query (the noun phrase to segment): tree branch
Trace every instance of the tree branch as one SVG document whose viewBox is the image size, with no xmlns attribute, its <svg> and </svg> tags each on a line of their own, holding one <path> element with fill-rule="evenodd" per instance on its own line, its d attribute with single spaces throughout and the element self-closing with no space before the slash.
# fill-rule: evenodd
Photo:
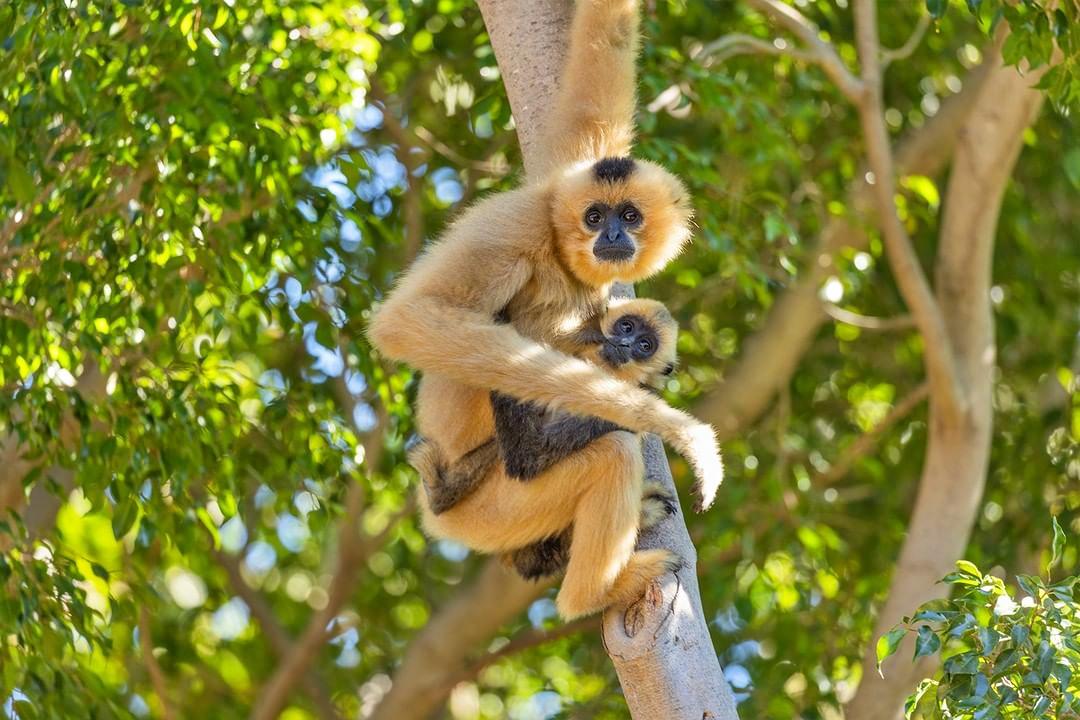
<svg viewBox="0 0 1080 720">
<path fill-rule="evenodd" d="M 840 58 L 833 46 L 820 37 L 820 30 L 795 8 L 777 0 L 747 0 L 749 5 L 770 18 L 777 24 L 798 38 L 807 48 L 806 52 L 813 61 L 820 66 L 845 97 L 855 104 L 859 103 L 866 90 L 862 81 L 853 75 Z"/>
<path fill-rule="evenodd" d="M 813 484 L 820 486 L 831 485 L 847 476 L 856 463 L 871 453 L 882 435 L 907 416 L 929 396 L 929 383 L 923 382 L 914 390 L 891 408 L 884 418 L 875 425 L 872 429 L 860 436 L 847 447 L 836 462 L 832 464 L 828 470 L 813 477 Z"/>
<path fill-rule="evenodd" d="M 779 38 L 771 42 L 745 34 L 733 33 L 717 39 L 703 46 L 697 54 L 698 58 L 706 64 L 710 61 L 721 62 L 730 57 L 746 54 L 785 56 L 808 63 L 816 63 L 820 60 L 815 54 L 790 46 L 786 42 Z"/>
<path fill-rule="evenodd" d="M 940 401 L 943 412 L 956 416 L 962 416 L 967 410 L 966 388 L 957 367 L 953 348 L 939 307 L 913 248 L 909 237 L 896 211 L 895 200 L 896 191 L 894 162 L 885 123 L 882 96 L 882 76 L 875 0 L 854 0 L 856 43 L 862 67 L 862 81 L 866 91 L 857 104 L 865 141 L 869 168 L 873 176 L 873 195 L 890 265 L 900 290 L 911 310 L 924 341 L 924 357 L 933 393 Z"/>
<path fill-rule="evenodd" d="M 165 720 L 174 720 L 176 716 L 168 697 L 166 678 L 154 654 L 149 611 L 144 605 L 140 611 L 138 624 L 140 648 L 155 692 L 162 706 L 162 714 Z"/>
<path fill-rule="evenodd" d="M 787 385 L 820 327 L 828 319 L 818 290 L 833 271 L 833 256 L 843 248 L 862 248 L 868 243 L 865 226 L 846 217 L 833 216 L 829 221 L 810 253 L 807 266 L 791 286 L 771 305 L 761 328 L 745 342 L 737 362 L 727 372 L 723 382 L 704 396 L 697 408 L 699 416 L 716 426 L 721 438 L 730 438 L 755 420 L 766 410 L 778 390 Z M 971 111 L 994 65 L 986 61 L 965 76 L 961 91 L 945 100 L 937 114 L 901 140 L 896 148 L 896 164 L 900 174 L 937 175 L 952 156 L 959 130 Z M 861 173 L 848 192 L 848 203 L 857 212 L 873 216 L 872 190 Z M 993 46 L 984 51 L 984 57 L 994 57 Z"/>
<path fill-rule="evenodd" d="M 873 638 L 877 638 L 899 619 L 927 601 L 943 596 L 946 590 L 938 581 L 963 554 L 979 514 L 989 461 L 993 416 L 994 321 L 989 298 L 994 240 L 1002 201 L 1022 146 L 1023 137 L 1044 99 L 1036 87 L 1044 72 L 1061 59 L 1058 53 L 1050 65 L 1023 74 L 1003 65 L 997 46 L 986 57 L 991 74 L 961 132 L 945 197 L 936 268 L 937 296 L 959 368 L 967 384 L 970 411 L 960 418 L 943 412 L 940 399 L 932 386 L 927 454 L 911 518 L 884 606 L 879 610 Z M 903 700 L 931 667 L 930 662 L 910 663 L 906 645 L 884 665 L 885 679 L 878 677 L 873 641 L 864 652 L 862 681 L 844 716 L 852 720 L 899 719 Z"/>
<path fill-rule="evenodd" d="M 909 314 L 890 318 L 882 318 L 863 315 L 845 309 L 833 303 L 824 303 L 825 312 L 835 320 L 852 326 L 870 330 L 889 331 L 911 329 L 914 325 L 914 320 Z"/>
<path fill-rule="evenodd" d="M 379 534 L 369 537 L 360 534 L 360 517 L 363 505 L 363 486 L 355 479 L 347 492 L 344 515 L 338 522 L 338 555 L 331 583 L 327 590 L 328 599 L 325 607 L 314 614 L 290 653 L 258 693 L 259 698 L 251 715 L 251 720 L 273 720 L 278 717 L 294 687 L 329 638 L 334 621 L 351 592 L 360 573 L 371 553 L 382 545 L 401 519 L 414 511 L 411 503 L 395 516 Z"/>
<path fill-rule="evenodd" d="M 909 58 L 921 43 L 931 23 L 930 15 L 922 15 L 918 21 L 916 27 L 905 43 L 901 47 L 894 49 L 886 49 L 881 54 L 881 62 L 883 71 L 892 63 Z"/>
<path fill-rule="evenodd" d="M 294 651 L 292 639 L 278 621 L 272 609 L 263 596 L 246 583 L 241 573 L 239 560 L 233 556 L 212 548 L 211 552 L 215 560 L 225 571 L 231 588 L 247 605 L 267 639 L 274 654 L 279 660 L 290 656 Z M 301 680 L 304 689 L 315 705 L 321 717 L 325 720 L 336 720 L 339 716 L 331 700 L 329 692 L 313 668 L 309 668 Z"/>
</svg>

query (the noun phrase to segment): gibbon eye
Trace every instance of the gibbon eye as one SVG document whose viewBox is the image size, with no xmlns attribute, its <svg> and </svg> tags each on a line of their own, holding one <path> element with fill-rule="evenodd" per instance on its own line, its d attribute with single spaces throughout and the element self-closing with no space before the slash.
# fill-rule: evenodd
<svg viewBox="0 0 1080 720">
<path fill-rule="evenodd" d="M 638 346 L 641 351 L 647 353 L 651 352 L 653 349 L 653 343 L 651 339 L 647 338 L 644 338 L 638 341 Z"/>
<path fill-rule="evenodd" d="M 632 206 L 625 209 L 622 214 L 622 220 L 627 223 L 630 224 L 637 222 L 640 218 L 640 213 Z"/>
<path fill-rule="evenodd" d="M 596 208 L 591 208 L 586 212 L 585 219 L 587 224 L 591 226 L 596 226 L 602 223 L 604 216 L 600 210 Z"/>
<path fill-rule="evenodd" d="M 625 319 L 618 321 L 617 328 L 621 334 L 629 334 L 633 331 L 634 327 L 633 323 L 630 320 Z"/>
</svg>

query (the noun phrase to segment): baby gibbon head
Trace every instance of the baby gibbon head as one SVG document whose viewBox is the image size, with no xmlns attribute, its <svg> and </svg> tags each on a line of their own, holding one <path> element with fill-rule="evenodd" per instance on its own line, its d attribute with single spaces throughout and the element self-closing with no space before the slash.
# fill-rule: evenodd
<svg viewBox="0 0 1080 720">
<path fill-rule="evenodd" d="M 602 286 L 615 281 L 634 282 L 655 274 L 679 253 L 690 237 L 691 211 L 686 190 L 676 177 L 657 164 L 627 157 L 603 159 L 595 163 L 573 166 L 554 182 L 552 211 L 556 248 L 562 262 L 580 281 L 592 286 Z"/>
<path fill-rule="evenodd" d="M 599 323 L 605 340 L 596 350 L 596 362 L 608 368 L 614 376 L 634 384 L 651 384 L 672 372 L 675 366 L 678 325 L 666 307 L 658 301 L 647 299 L 617 299 L 612 301 Z"/>
</svg>

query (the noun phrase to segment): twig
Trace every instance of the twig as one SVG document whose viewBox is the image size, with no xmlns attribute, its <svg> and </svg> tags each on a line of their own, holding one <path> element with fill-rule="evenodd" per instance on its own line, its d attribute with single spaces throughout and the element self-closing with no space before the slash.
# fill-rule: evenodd
<svg viewBox="0 0 1080 720">
<path fill-rule="evenodd" d="M 911 310 L 924 341 L 924 355 L 928 374 L 935 398 L 944 412 L 954 416 L 962 415 L 966 410 L 967 403 L 965 386 L 959 373 L 944 319 L 906 231 L 896 211 L 894 163 L 885 122 L 882 98 L 882 80 L 875 0 L 855 0 L 854 7 L 857 46 L 862 68 L 862 81 L 865 91 L 857 106 L 863 130 L 870 171 L 873 175 L 872 189 L 889 262 L 903 297 Z"/>
<path fill-rule="evenodd" d="M 819 29 L 795 8 L 777 0 L 748 0 L 749 4 L 798 38 L 806 47 L 809 54 L 844 95 L 853 103 L 859 103 L 866 91 L 864 83 L 851 72 L 843 62 L 832 45 L 821 39 Z"/>
<path fill-rule="evenodd" d="M 370 93 L 383 105 L 383 125 L 386 131 L 399 146 L 400 161 L 405 165 L 406 189 L 403 198 L 403 210 L 405 230 L 403 245 L 406 257 L 410 260 L 418 254 L 423 241 L 425 228 L 423 215 L 422 196 L 415 173 L 424 159 L 415 150 L 419 149 L 414 133 L 410 132 L 390 109 L 387 96 L 382 87 L 374 78 L 369 78 Z"/>
<path fill-rule="evenodd" d="M 478 171 L 497 178 L 505 177 L 510 171 L 509 164 L 502 158 L 482 161 L 472 160 L 462 155 L 439 139 L 426 127 L 418 126 L 413 131 L 416 137 L 440 155 L 460 166 Z M 501 147 L 509 142 L 510 135 L 506 135 L 504 139 L 495 148 Z M 489 148 L 487 153 L 492 154 L 496 150 Z"/>
<path fill-rule="evenodd" d="M 845 477 L 856 463 L 872 451 L 882 434 L 908 415 L 929 396 L 929 383 L 925 381 L 893 407 L 872 429 L 860 436 L 844 449 L 840 457 L 828 470 L 816 475 L 813 480 L 815 485 L 828 486 Z"/>
<path fill-rule="evenodd" d="M 885 331 L 902 330 L 914 327 L 914 320 L 909 314 L 890 318 L 883 318 L 864 315 L 847 310 L 833 303 L 825 302 L 823 306 L 827 314 L 835 320 L 863 329 Z"/>
<path fill-rule="evenodd" d="M 894 49 L 886 49 L 882 51 L 881 56 L 882 70 L 887 69 L 891 63 L 907 59 L 912 54 L 922 41 L 931 23 L 930 16 L 924 14 L 920 18 L 913 32 L 901 47 Z"/>
<path fill-rule="evenodd" d="M 244 581 L 240 569 L 240 564 L 236 557 L 213 549 L 212 555 L 217 563 L 225 570 L 231 588 L 247 605 L 266 637 L 275 655 L 279 660 L 288 657 L 292 654 L 294 641 L 278 621 L 272 609 L 263 596 Z M 322 682 L 314 668 L 309 668 L 300 680 L 305 691 L 313 701 L 321 717 L 325 720 L 336 720 L 339 716 L 331 700 L 329 692 Z"/>
<path fill-rule="evenodd" d="M 140 611 L 138 624 L 140 648 L 155 692 L 161 702 L 163 717 L 167 720 L 174 720 L 176 716 L 168 699 L 166 680 L 163 672 L 153 653 L 154 649 L 151 632 L 149 609 L 144 605 Z"/>
<path fill-rule="evenodd" d="M 500 660 L 526 650 L 546 644 L 578 633 L 598 630 L 601 625 L 601 616 L 597 615 L 578 619 L 549 630 L 534 628 L 518 633 L 505 645 L 497 650 L 485 654 L 469 665 L 456 675 L 449 678 L 443 692 L 447 692 L 458 684 L 478 676 L 481 671 Z"/>
<path fill-rule="evenodd" d="M 721 62 L 730 57 L 745 54 L 758 54 L 782 56 L 787 56 L 810 63 L 817 63 L 817 58 L 814 54 L 789 45 L 779 38 L 771 42 L 745 34 L 733 33 L 719 38 L 703 46 L 697 55 L 700 59 Z"/>
</svg>

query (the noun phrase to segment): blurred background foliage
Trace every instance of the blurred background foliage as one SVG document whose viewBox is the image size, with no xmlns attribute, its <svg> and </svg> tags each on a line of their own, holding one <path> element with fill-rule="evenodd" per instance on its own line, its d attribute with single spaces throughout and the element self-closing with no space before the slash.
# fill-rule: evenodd
<svg viewBox="0 0 1080 720">
<path fill-rule="evenodd" d="M 415 479 L 401 452 L 410 428 L 410 371 L 383 365 L 362 336 L 369 307 L 448 219 L 479 195 L 513 186 L 521 167 L 510 111 L 479 11 L 466 0 L 364 1 L 17 0 L 0 5 L 0 430 L 5 438 L 0 488 L 0 603 L 0 717 L 242 717 L 278 666 L 273 630 L 297 637 L 320 611 L 332 610 L 329 643 L 314 663 L 316 692 L 294 692 L 286 718 L 325 717 L 327 697 L 343 718 L 373 711 L 414 634 L 480 566 L 463 547 L 426 541 L 409 510 Z M 922 383 L 921 343 L 912 329 L 876 333 L 839 321 L 824 327 L 769 413 L 724 445 L 729 475 L 716 510 L 688 518 L 715 643 L 746 718 L 834 718 L 852 691 L 906 523 L 927 440 L 923 408 L 885 429 L 875 447 L 841 475 L 829 472 L 839 457 Z M 771 39 L 771 29 L 739 2 L 649 1 L 641 76 L 640 153 L 676 169 L 694 193 L 698 224 L 694 245 L 664 274 L 637 289 L 668 304 L 682 323 L 680 368 L 667 385 L 667 398 L 690 408 L 720 380 L 779 293 L 804 271 L 827 218 L 852 212 L 846 190 L 862 163 L 858 117 L 822 73 L 787 56 L 717 58 L 708 45 L 730 31 Z M 992 291 L 998 343 L 992 473 L 968 557 L 999 575 L 1037 574 L 1050 550 L 1049 513 L 1070 533 L 1079 527 L 1080 485 L 1080 135 L 1075 118 L 1077 59 L 1074 52 L 1048 82 L 1054 103 L 1031 129 L 1002 209 Z M 501 658 L 457 685 L 446 713 L 459 718 L 625 718 L 617 681 L 595 632 L 587 631 Z M 922 24 L 926 31 L 910 54 L 890 64 L 885 89 L 888 127 L 898 136 L 927 122 L 976 66 L 999 3 L 967 1 L 982 19 L 955 3 L 881 2 L 882 45 L 900 48 Z M 884 318 L 906 314 L 875 235 L 867 248 L 843 253 L 821 293 L 836 308 Z M 902 180 L 901 214 L 923 260 L 930 261 L 941 211 L 943 177 L 909 176 Z M 853 60 L 851 13 L 844 0 L 800 0 L 800 8 Z M 1075 51 L 1077 24 L 1060 28 L 1033 19 L 1013 59 L 1044 57 L 1052 37 Z M 502 631 L 492 650 L 526 628 L 557 626 L 550 593 Z M 341 573 L 341 523 L 365 542 L 354 578 Z M 1075 575 L 1080 558 L 1073 543 L 1055 572 Z M 1020 28 L 1032 2 L 1007 8 Z M 673 458 L 677 481 L 685 488 L 686 468 Z"/>
</svg>

